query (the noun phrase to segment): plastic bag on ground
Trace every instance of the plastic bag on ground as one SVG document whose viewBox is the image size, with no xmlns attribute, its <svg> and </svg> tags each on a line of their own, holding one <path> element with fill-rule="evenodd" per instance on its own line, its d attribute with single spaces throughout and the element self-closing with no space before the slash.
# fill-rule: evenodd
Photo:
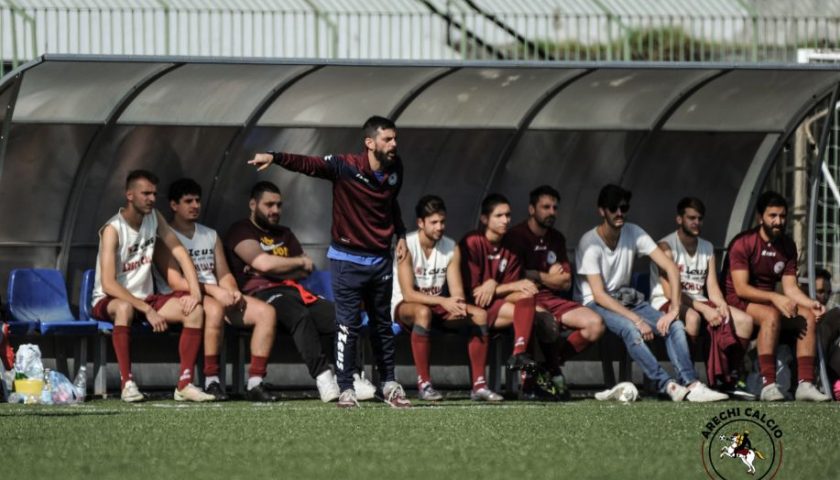
<svg viewBox="0 0 840 480">
<path fill-rule="evenodd" d="M 51 392 L 52 404 L 70 404 L 82 402 L 84 397 L 80 398 L 75 387 L 66 376 L 57 371 L 51 370 L 49 373 L 49 384 Z"/>
<path fill-rule="evenodd" d="M 22 344 L 18 349 L 15 359 L 15 368 L 16 374 L 24 376 L 29 379 L 44 379 L 44 370 L 41 358 L 41 353 L 39 347 L 33 344 Z"/>
</svg>

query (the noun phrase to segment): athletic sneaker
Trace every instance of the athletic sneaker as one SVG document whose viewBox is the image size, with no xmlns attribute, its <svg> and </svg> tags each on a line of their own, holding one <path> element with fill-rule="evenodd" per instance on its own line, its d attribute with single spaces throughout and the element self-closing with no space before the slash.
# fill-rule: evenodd
<svg viewBox="0 0 840 480">
<path fill-rule="evenodd" d="M 693 388 L 690 388 L 686 399 L 690 402 L 701 403 L 721 401 L 729 399 L 729 396 L 723 393 L 711 389 L 702 382 L 696 381 Z"/>
<path fill-rule="evenodd" d="M 245 394 L 245 399 L 252 402 L 276 402 L 279 398 L 270 392 L 265 382 L 261 382 L 261 383 L 247 390 Z"/>
<path fill-rule="evenodd" d="M 354 380 L 353 384 L 353 388 L 356 393 L 356 397 L 358 401 L 363 401 L 373 399 L 376 393 L 376 387 L 365 377 L 363 372 L 361 375 L 357 373 L 353 375 Z"/>
<path fill-rule="evenodd" d="M 340 391 L 335 375 L 331 369 L 328 369 L 321 373 L 316 377 L 316 384 L 321 400 L 326 403 L 336 400 L 340 396 Z"/>
<path fill-rule="evenodd" d="M 503 397 L 497 393 L 493 392 L 488 387 L 483 387 L 471 391 L 470 395 L 470 399 L 474 401 L 484 401 L 492 403 L 499 402 L 503 401 Z"/>
<path fill-rule="evenodd" d="M 337 403 L 337 407 L 342 408 L 356 408 L 360 407 L 355 391 L 352 389 L 347 389 L 339 395 Z"/>
<path fill-rule="evenodd" d="M 439 401 L 443 399 L 442 394 L 435 389 L 430 382 L 424 382 L 418 385 L 418 399 L 426 401 Z"/>
<path fill-rule="evenodd" d="M 128 380 L 125 384 L 122 390 L 121 395 L 121 400 L 130 403 L 139 402 L 144 400 L 144 396 L 139 390 L 137 384 L 132 380 Z"/>
<path fill-rule="evenodd" d="M 722 385 L 719 390 L 727 394 L 733 399 L 739 400 L 754 401 L 758 398 L 755 395 L 748 391 L 746 382 L 740 379 L 733 383 Z"/>
<path fill-rule="evenodd" d="M 772 383 L 763 387 L 760 393 L 760 400 L 770 402 L 781 401 L 785 400 L 785 396 L 781 391 L 778 384 Z"/>
<path fill-rule="evenodd" d="M 559 399 L 550 380 L 538 382 L 536 377 L 539 375 L 531 375 L 525 372 L 521 372 L 521 387 L 519 396 L 519 400 L 532 401 L 552 402 L 560 400 Z"/>
<path fill-rule="evenodd" d="M 411 408 L 411 403 L 406 397 L 403 387 L 395 381 L 390 381 L 385 383 L 382 389 L 384 397 L 384 402 L 394 408 Z"/>
<path fill-rule="evenodd" d="M 215 401 L 215 397 L 204 392 L 192 384 L 187 384 L 184 388 L 179 390 L 176 388 L 174 392 L 174 400 L 180 402 L 184 401 L 201 402 Z"/>
<path fill-rule="evenodd" d="M 831 397 L 819 391 L 815 385 L 810 382 L 804 381 L 799 383 L 795 393 L 795 401 L 809 401 L 820 402 L 829 401 Z"/>
<path fill-rule="evenodd" d="M 840 380 L 836 380 L 833 386 L 833 392 L 835 401 L 840 401 Z"/>
<path fill-rule="evenodd" d="M 532 374 L 536 373 L 537 369 L 537 364 L 532 358 L 525 353 L 521 353 L 519 354 L 514 354 L 509 357 L 506 363 L 508 369 L 516 371 L 525 371 Z"/>
<path fill-rule="evenodd" d="M 672 401 L 678 402 L 684 400 L 689 393 L 688 389 L 672 380 L 670 380 L 666 385 L 666 393 L 668 394 Z"/>
<path fill-rule="evenodd" d="M 205 393 L 213 396 L 215 400 L 220 402 L 227 401 L 228 397 L 224 389 L 219 382 L 214 381 L 209 384 L 205 389 Z"/>
<path fill-rule="evenodd" d="M 615 400 L 627 403 L 632 402 L 637 400 L 639 396 L 638 390 L 632 382 L 621 382 L 609 389 L 595 393 L 595 399 L 601 401 L 606 401 Z"/>
</svg>

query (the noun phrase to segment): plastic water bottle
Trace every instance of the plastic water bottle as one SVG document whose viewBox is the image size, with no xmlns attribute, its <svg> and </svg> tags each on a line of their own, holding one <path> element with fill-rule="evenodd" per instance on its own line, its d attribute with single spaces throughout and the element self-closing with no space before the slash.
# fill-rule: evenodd
<svg viewBox="0 0 840 480">
<path fill-rule="evenodd" d="M 81 366 L 73 383 L 74 388 L 76 397 L 76 401 L 80 403 L 85 401 L 86 393 L 86 366 Z"/>
<path fill-rule="evenodd" d="M 50 405 L 53 403 L 52 396 L 51 388 L 49 378 L 50 369 L 45 369 L 43 388 L 39 399 L 39 403 L 46 405 Z"/>
</svg>

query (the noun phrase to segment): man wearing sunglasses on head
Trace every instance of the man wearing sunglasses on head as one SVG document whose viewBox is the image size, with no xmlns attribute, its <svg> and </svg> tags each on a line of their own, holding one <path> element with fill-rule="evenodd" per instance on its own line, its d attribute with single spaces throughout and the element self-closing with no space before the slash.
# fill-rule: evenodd
<svg viewBox="0 0 840 480">
<path fill-rule="evenodd" d="M 599 193 L 597 205 L 602 220 L 601 224 L 584 234 L 579 243 L 576 253 L 577 274 L 575 288 L 575 299 L 601 316 L 608 329 L 622 338 L 630 355 L 642 368 L 646 376 L 655 381 L 660 392 L 665 393 L 674 401 L 708 402 L 724 400 L 729 396 L 710 389 L 699 380 L 689 353 L 684 325 L 676 320 L 680 309 L 681 295 L 679 270 L 645 231 L 635 224 L 624 222 L 630 207 L 631 192 L 615 185 L 606 185 Z M 641 294 L 630 286 L 635 257 L 647 255 L 667 276 L 671 288 L 668 294 L 671 304 L 668 312 L 664 314 L 651 307 Z M 662 368 L 645 342 L 653 339 L 655 335 L 664 337 L 669 357 L 677 372 L 680 384 Z"/>
</svg>

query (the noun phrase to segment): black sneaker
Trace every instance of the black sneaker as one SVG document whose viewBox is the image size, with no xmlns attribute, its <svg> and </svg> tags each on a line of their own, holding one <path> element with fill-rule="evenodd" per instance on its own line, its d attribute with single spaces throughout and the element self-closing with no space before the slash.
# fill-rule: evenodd
<svg viewBox="0 0 840 480">
<path fill-rule="evenodd" d="M 519 354 L 514 354 L 509 357 L 506 363 L 507 368 L 514 371 L 524 371 L 528 374 L 532 375 L 537 373 L 537 363 L 525 353 L 521 353 Z"/>
<path fill-rule="evenodd" d="M 733 399 L 739 400 L 754 401 L 758 398 L 753 394 L 747 390 L 746 382 L 740 379 L 732 383 L 722 385 L 718 390 L 729 395 Z"/>
<path fill-rule="evenodd" d="M 268 390 L 265 383 L 260 383 L 260 384 L 246 391 L 245 395 L 245 399 L 249 401 L 256 402 L 276 402 L 279 398 Z"/>
<path fill-rule="evenodd" d="M 207 394 L 214 396 L 215 400 L 221 402 L 226 401 L 229 399 L 224 389 L 219 382 L 214 381 L 209 384 L 204 390 Z"/>
</svg>

